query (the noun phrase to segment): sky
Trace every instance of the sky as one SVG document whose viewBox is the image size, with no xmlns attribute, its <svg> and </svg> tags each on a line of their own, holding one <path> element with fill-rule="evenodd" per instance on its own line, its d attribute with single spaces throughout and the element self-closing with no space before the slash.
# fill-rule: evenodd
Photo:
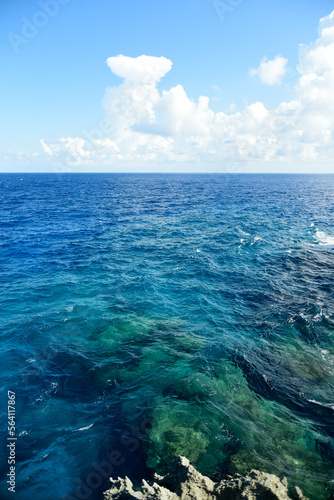
<svg viewBox="0 0 334 500">
<path fill-rule="evenodd" d="M 327 0 L 282 0 L 278 2 L 263 0 L 172 0 L 166 2 L 146 0 L 2 0 L 0 8 L 1 21 L 0 140 L 0 172 L 58 171 L 67 172 L 319 172 L 334 172 L 334 2 Z"/>
</svg>

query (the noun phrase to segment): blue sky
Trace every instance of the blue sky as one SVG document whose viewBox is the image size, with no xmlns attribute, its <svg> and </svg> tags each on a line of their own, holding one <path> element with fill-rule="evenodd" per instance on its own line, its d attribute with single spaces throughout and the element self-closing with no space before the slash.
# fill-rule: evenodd
<svg viewBox="0 0 334 500">
<path fill-rule="evenodd" d="M 172 0 L 168 2 L 124 0 L 39 0 L 2 1 L 1 50 L 2 73 L 1 84 L 0 170 L 52 170 L 59 164 L 73 170 L 189 170 L 218 171 L 227 167 L 252 170 L 285 171 L 298 163 L 298 170 L 317 170 L 320 163 L 325 171 L 331 170 L 332 151 L 329 145 L 333 127 L 319 111 L 332 85 L 330 61 L 322 62 L 321 68 L 313 61 L 302 74 L 296 70 L 300 61 L 299 44 L 309 47 L 303 63 L 306 68 L 310 61 L 310 52 L 319 37 L 318 28 L 319 20 L 331 14 L 334 2 L 326 0 L 314 0 L 270 2 L 262 0 L 223 0 L 214 4 L 212 0 Z M 158 58 L 162 57 L 172 62 L 172 68 L 150 82 L 151 94 L 143 94 L 142 75 L 135 81 L 120 78 L 110 69 L 120 62 L 115 60 L 108 66 L 105 61 L 121 54 L 134 59 L 143 55 L 153 57 L 148 65 L 160 64 Z M 315 89 L 300 90 L 301 77 L 320 76 L 329 73 L 328 84 L 315 113 L 327 139 L 320 147 L 319 137 L 311 137 L 309 129 L 315 103 L 308 98 Z M 282 132 L 287 137 L 298 128 L 302 144 L 280 144 L 283 122 L 291 110 L 271 116 L 281 103 L 299 101 L 298 118 Z M 123 102 L 131 96 L 129 105 L 130 121 L 117 130 L 120 118 L 113 114 L 117 99 Z M 101 130 L 101 122 L 106 116 L 113 132 L 102 130 L 99 137 L 103 144 L 87 141 L 88 131 Z M 323 37 L 318 44 L 318 61 L 325 50 L 328 59 L 334 40 Z M 136 108 L 133 99 L 138 94 L 149 105 L 145 112 Z M 211 101 L 199 111 L 199 96 L 207 96 Z M 163 94 L 174 88 L 180 90 L 162 98 Z M 64 157 L 70 152 L 76 157 L 69 162 Z M 118 89 L 116 93 L 107 94 L 106 87 Z M 257 119 L 257 124 L 250 123 L 250 114 Z M 269 119 L 278 120 L 281 124 L 273 124 Z M 190 127 L 191 120 L 199 126 Z M 128 150 L 137 152 L 129 157 Z M 263 70 L 259 69 L 265 56 Z"/>
</svg>

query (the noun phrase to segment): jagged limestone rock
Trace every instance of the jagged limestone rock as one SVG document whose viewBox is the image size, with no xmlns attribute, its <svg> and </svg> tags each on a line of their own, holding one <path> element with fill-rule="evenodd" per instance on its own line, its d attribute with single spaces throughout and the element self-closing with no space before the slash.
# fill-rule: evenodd
<svg viewBox="0 0 334 500">
<path fill-rule="evenodd" d="M 153 484 L 148 484 L 144 479 L 140 491 L 134 490 L 132 482 L 128 478 L 115 480 L 111 479 L 111 487 L 104 495 L 105 500 L 126 500 L 130 499 L 139 500 L 307 500 L 303 495 L 300 489 L 296 487 L 293 496 L 289 495 L 286 477 L 282 480 L 275 475 L 253 470 L 245 478 L 240 475 L 230 476 L 226 479 L 216 483 L 207 477 L 202 475 L 183 457 L 178 457 L 173 464 L 169 473 L 164 476 L 155 475 L 155 480 Z"/>
</svg>

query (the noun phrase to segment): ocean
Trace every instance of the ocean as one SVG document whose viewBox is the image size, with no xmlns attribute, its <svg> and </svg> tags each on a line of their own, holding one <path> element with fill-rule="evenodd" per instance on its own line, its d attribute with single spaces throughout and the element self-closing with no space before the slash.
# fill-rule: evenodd
<svg viewBox="0 0 334 500">
<path fill-rule="evenodd" d="M 246 474 L 253 468 L 287 477 L 291 486 L 298 485 L 311 500 L 325 500 L 330 497 L 330 481 L 334 479 L 334 176 L 321 175 L 245 174 L 198 175 L 168 174 L 0 174 L 1 331 L 0 356 L 1 375 L 1 430 L 2 447 L 0 499 L 14 497 L 8 489 L 10 442 L 15 449 L 15 483 L 17 500 L 99 500 L 108 484 L 108 476 L 129 476 L 133 482 L 152 478 L 154 471 L 165 473 L 174 456 L 185 455 L 200 472 L 215 478 L 234 473 Z M 11 410 L 8 428 L 8 390 L 15 410 Z"/>
</svg>

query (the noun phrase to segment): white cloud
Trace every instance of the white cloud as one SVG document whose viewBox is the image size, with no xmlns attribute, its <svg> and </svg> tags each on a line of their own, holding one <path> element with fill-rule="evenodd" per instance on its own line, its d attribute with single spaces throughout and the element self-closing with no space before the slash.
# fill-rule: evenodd
<svg viewBox="0 0 334 500">
<path fill-rule="evenodd" d="M 258 76 L 262 83 L 266 84 L 271 86 L 280 84 L 287 71 L 287 67 L 288 60 L 281 56 L 276 56 L 273 60 L 269 60 L 265 57 L 263 58 L 259 67 L 250 71 L 250 75 L 253 77 Z"/>
<path fill-rule="evenodd" d="M 121 55 L 107 59 L 107 63 L 113 73 L 120 77 L 124 78 L 124 82 L 116 87 L 108 87 L 106 90 L 103 103 L 107 116 L 113 124 L 111 128 L 111 132 L 115 139 L 121 140 L 130 133 L 131 128 L 149 132 L 151 125 L 156 124 L 156 112 L 155 107 L 159 100 L 160 96 L 156 85 L 160 80 L 172 67 L 172 61 L 163 57 L 141 56 L 136 58 L 132 58 Z"/>
<path fill-rule="evenodd" d="M 120 55 L 115 57 L 111 57 L 107 59 L 107 64 L 113 73 L 129 82 L 136 84 L 149 84 L 153 85 L 158 82 L 164 75 L 172 69 L 172 62 L 164 57 L 155 57 L 143 55 L 136 58 L 126 57 L 128 56 Z"/>
<path fill-rule="evenodd" d="M 136 164 L 145 168 L 150 164 L 170 165 L 185 162 L 202 165 L 204 171 L 211 165 L 224 165 L 228 162 L 235 162 L 241 165 L 247 165 L 253 162 L 284 165 L 289 162 L 293 165 L 312 162 L 317 165 L 321 162 L 329 164 L 334 154 L 334 13 L 320 21 L 319 38 L 312 44 L 300 47 L 298 71 L 299 75 L 293 100 L 281 103 L 275 110 L 267 109 L 262 102 L 251 103 L 241 112 L 235 112 L 232 106 L 229 115 L 222 112 L 216 113 L 210 108 L 209 97 L 200 96 L 197 101 L 190 99 L 181 84 L 160 92 L 156 85 L 172 67 L 172 61 L 162 57 L 141 56 L 137 58 L 121 56 L 109 58 L 107 64 L 113 72 L 124 79 L 120 85 L 106 89 L 103 101 L 108 127 L 86 133 L 80 138 L 63 138 L 53 145 L 42 140 L 41 144 L 45 154 L 59 162 L 76 167 L 80 165 L 117 165 L 118 169 Z M 272 61 L 264 61 L 261 76 L 269 84 L 277 83 L 286 70 L 286 60 L 279 56 Z"/>
</svg>

